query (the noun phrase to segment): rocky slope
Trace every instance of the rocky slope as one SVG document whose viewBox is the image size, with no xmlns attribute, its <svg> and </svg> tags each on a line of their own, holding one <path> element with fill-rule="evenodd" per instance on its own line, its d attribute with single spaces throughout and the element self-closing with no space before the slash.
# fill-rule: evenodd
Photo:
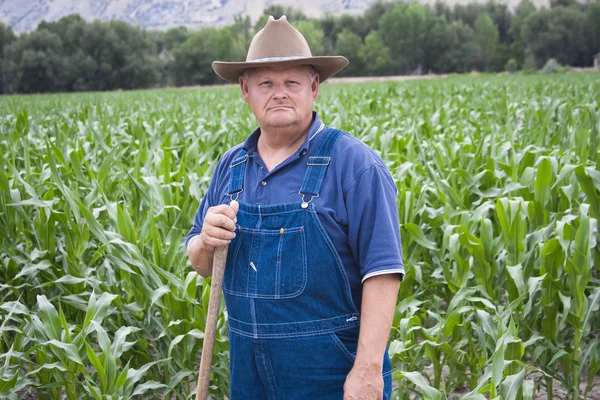
<svg viewBox="0 0 600 400">
<path fill-rule="evenodd" d="M 310 16 L 317 17 L 325 14 L 360 13 L 377 0 L 311 0 L 300 2 L 293 0 L 0 0 L 0 22 L 10 25 L 16 33 L 31 31 L 43 20 L 52 21 L 72 13 L 77 13 L 87 20 L 99 19 L 104 20 L 120 19 L 152 29 L 166 29 L 173 26 L 184 25 L 191 28 L 209 25 L 220 26 L 231 24 L 236 15 L 249 15 L 254 23 L 262 13 L 264 9 L 272 4 L 281 4 L 301 9 Z M 519 0 L 501 0 L 509 3 L 510 8 L 516 6 Z M 470 0 L 443 0 L 449 3 L 464 2 Z M 535 0 L 536 3 L 544 3 L 548 0 Z M 425 2 L 431 2 L 435 0 L 419 0 Z"/>
</svg>

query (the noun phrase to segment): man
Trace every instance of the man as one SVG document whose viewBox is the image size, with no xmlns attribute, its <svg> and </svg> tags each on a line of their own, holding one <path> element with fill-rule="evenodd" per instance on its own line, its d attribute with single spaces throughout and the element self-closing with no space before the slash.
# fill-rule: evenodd
<svg viewBox="0 0 600 400">
<path fill-rule="evenodd" d="M 350 135 L 324 125 L 312 110 L 319 91 L 319 84 L 349 64 L 345 57 L 312 57 L 305 38 L 288 23 L 285 16 L 276 21 L 271 16 L 266 25 L 252 40 L 245 63 L 213 62 L 213 68 L 220 77 L 239 84 L 245 101 L 249 104 L 260 126 L 243 143 L 227 151 L 217 165 L 208 190 L 201 203 L 186 242 L 189 258 L 196 271 L 203 276 L 211 275 L 214 248 L 229 245 L 223 288 L 227 305 L 230 336 L 231 399 L 389 399 L 391 391 L 391 365 L 386 348 L 403 271 L 396 197 L 396 186 L 383 161 L 367 146 Z"/>
</svg>

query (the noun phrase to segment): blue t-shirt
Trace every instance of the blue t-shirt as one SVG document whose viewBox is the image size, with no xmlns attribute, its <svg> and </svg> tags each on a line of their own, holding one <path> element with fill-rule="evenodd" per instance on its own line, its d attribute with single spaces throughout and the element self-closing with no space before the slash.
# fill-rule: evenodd
<svg viewBox="0 0 600 400">
<path fill-rule="evenodd" d="M 373 276 L 392 273 L 404 276 L 397 204 L 397 189 L 392 177 L 383 161 L 372 149 L 348 133 L 344 133 L 335 144 L 321 190 L 320 196 L 312 200 L 320 220 L 333 243 L 345 267 L 357 308 L 361 309 L 362 291 L 362 282 Z M 218 162 L 207 191 L 194 218 L 194 224 L 185 241 L 186 247 L 192 238 L 200 234 L 204 218 L 209 207 L 229 203 L 228 188 L 231 161 L 236 158 L 241 148 L 246 150 L 248 157 L 244 181 L 244 189 L 238 200 L 251 204 L 262 205 L 301 202 L 300 188 L 305 172 L 307 159 L 315 153 L 324 134 L 328 129 L 313 111 L 313 121 L 303 145 L 286 160 L 268 172 L 258 153 L 257 144 L 260 133 L 259 127 L 242 143 L 229 150 Z"/>
</svg>

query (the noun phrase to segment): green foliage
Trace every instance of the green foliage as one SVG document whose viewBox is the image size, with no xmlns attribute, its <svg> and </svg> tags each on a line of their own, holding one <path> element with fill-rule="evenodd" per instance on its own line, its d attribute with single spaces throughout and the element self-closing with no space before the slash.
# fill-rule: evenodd
<svg viewBox="0 0 600 400">
<path fill-rule="evenodd" d="M 590 59 L 596 54 L 600 53 L 600 2 L 595 1 L 588 4 L 586 11 L 586 29 L 585 36 L 587 40 L 587 58 Z"/>
<path fill-rule="evenodd" d="M 545 397 L 547 388 L 563 387 L 566 399 L 591 398 L 593 379 L 600 370 L 600 288 L 598 228 L 600 213 L 600 83 L 595 74 L 567 74 L 558 76 L 464 77 L 433 80 L 357 85 L 323 85 L 316 108 L 325 122 L 354 134 L 382 155 L 397 185 L 403 251 L 407 274 L 398 299 L 389 346 L 394 368 L 394 398 L 454 399 L 456 390 L 468 399 Z M 190 267 L 182 244 L 218 159 L 226 149 L 242 141 L 256 124 L 237 88 L 1 97 L 0 135 L 0 289 L 0 397 L 53 399 L 160 398 L 186 399 L 192 397 L 203 339 L 210 280 L 199 277 Z M 220 312 L 210 394 L 217 400 L 229 395 L 227 316 Z"/>
<path fill-rule="evenodd" d="M 12 62 L 9 67 L 8 72 L 11 87 L 16 86 L 18 91 L 26 93 L 45 92 L 64 89 L 65 79 L 64 73 L 66 64 L 62 57 L 63 49 L 63 42 L 58 34 L 41 29 L 26 35 L 21 39 L 14 42 L 5 49 L 5 53 Z"/>
<path fill-rule="evenodd" d="M 358 56 L 365 71 L 370 75 L 387 75 L 392 67 L 392 63 L 389 48 L 385 46 L 378 32 L 373 31 L 367 35 L 364 41 L 364 45 L 359 49 Z"/>
<path fill-rule="evenodd" d="M 515 13 L 512 19 L 509 31 L 509 35 L 511 43 L 510 48 L 511 57 L 515 59 L 521 66 L 525 60 L 525 52 L 526 44 L 522 37 L 522 29 L 525 19 L 531 14 L 536 12 L 536 8 L 530 0 L 521 0 L 515 11 Z"/>
<path fill-rule="evenodd" d="M 293 7 L 285 6 L 276 4 L 272 4 L 265 8 L 261 17 L 257 21 L 254 26 L 254 32 L 257 32 L 265 26 L 268 20 L 269 16 L 273 16 L 275 19 L 279 19 L 284 14 L 289 22 L 293 23 L 307 19 L 307 16 L 301 11 Z"/>
<path fill-rule="evenodd" d="M 479 14 L 474 24 L 475 32 L 475 39 L 479 45 L 481 57 L 481 65 L 483 70 L 488 71 L 492 70 L 492 60 L 494 56 L 498 51 L 499 41 L 499 37 L 498 28 L 488 14 Z"/>
<path fill-rule="evenodd" d="M 535 58 L 532 52 L 531 51 L 527 51 L 525 57 L 523 67 L 523 71 L 530 73 L 536 72 L 538 68 Z"/>
<path fill-rule="evenodd" d="M 549 74 L 558 72 L 561 67 L 561 65 L 554 59 L 552 58 L 548 60 L 547 61 L 544 66 L 540 72 L 544 74 Z"/>
<path fill-rule="evenodd" d="M 10 61 L 7 70 L 7 80 L 11 83 L 8 92 L 22 92 L 26 93 L 60 91 L 130 89 L 148 87 L 158 82 L 161 67 L 154 42 L 140 29 L 121 21 L 87 23 L 77 15 L 71 15 L 54 22 L 42 22 L 36 31 L 22 35 L 5 49 L 6 58 Z"/>
<path fill-rule="evenodd" d="M 324 38 L 324 34 L 317 21 L 301 20 L 294 24 L 295 28 L 303 34 L 310 47 L 313 56 L 318 56 L 323 55 L 324 48 L 323 43 Z"/>
<path fill-rule="evenodd" d="M 5 50 L 10 44 L 16 40 L 16 37 L 10 27 L 0 23 L 0 94 L 9 92 L 10 80 L 8 74 L 10 66 L 11 60 L 7 58 L 5 54 Z"/>
<path fill-rule="evenodd" d="M 592 62 L 582 59 L 585 53 L 586 43 L 585 35 L 586 19 L 584 14 L 576 8 L 557 7 L 550 9 L 543 9 L 531 14 L 525 19 L 522 31 L 523 39 L 533 54 L 538 63 L 554 57 L 559 63 L 567 65 L 582 65 Z"/>
<path fill-rule="evenodd" d="M 211 64 L 213 60 L 230 61 L 234 61 L 235 48 L 234 43 L 234 37 L 229 29 L 204 28 L 190 35 L 188 39 L 174 50 L 174 75 L 176 85 L 196 85 L 209 84 L 218 82 L 218 78 L 212 69 Z"/>
<path fill-rule="evenodd" d="M 515 73 L 518 69 L 518 65 L 516 60 L 512 58 L 506 63 L 504 70 L 510 73 Z"/>
<path fill-rule="evenodd" d="M 475 35 L 473 29 L 461 21 L 455 21 L 449 25 L 446 38 L 448 42 L 448 46 L 446 50 L 440 57 L 436 66 L 436 71 L 444 73 L 451 72 L 458 72 L 463 73 L 468 72 L 476 68 L 481 52 L 479 45 L 475 40 Z"/>
<path fill-rule="evenodd" d="M 363 61 L 367 63 L 372 62 L 366 55 L 360 56 L 360 52 L 364 48 L 362 39 L 357 34 L 345 28 L 337 37 L 337 40 L 335 46 L 335 54 L 344 56 L 349 60 L 349 64 L 342 72 L 342 76 L 346 75 L 355 76 L 359 75 L 360 71 L 366 70 L 366 66 L 363 66 Z"/>
<path fill-rule="evenodd" d="M 164 48 L 168 51 L 172 51 L 176 47 L 181 44 L 185 42 L 189 36 L 188 29 L 184 26 L 180 26 L 178 27 L 174 27 L 167 30 L 164 35 Z"/>
<path fill-rule="evenodd" d="M 416 3 L 377 1 L 361 15 L 343 14 L 339 16 L 327 15 L 320 19 L 313 19 L 293 7 L 270 4 L 253 26 L 249 16 L 237 15 L 231 26 L 192 31 L 182 26 L 163 31 L 146 31 L 119 21 L 109 22 L 87 22 L 77 15 L 70 15 L 53 22 L 41 22 L 35 32 L 15 37 L 9 27 L 0 24 L 0 93 L 70 91 L 90 91 L 222 83 L 209 66 L 215 60 L 244 61 L 253 35 L 266 24 L 269 14 L 277 18 L 285 15 L 292 24 L 305 35 L 314 56 L 340 54 L 350 59 L 350 65 L 341 72 L 343 76 L 415 74 L 484 71 L 503 71 L 511 58 L 526 71 L 532 72 L 542 67 L 546 60 L 553 58 L 563 65 L 579 67 L 592 66 L 594 54 L 600 52 L 600 2 L 577 3 L 570 0 L 555 0 L 550 9 L 537 9 L 530 0 L 522 0 L 513 12 L 504 4 L 491 2 L 448 5 L 439 2 L 429 6 Z"/>
<path fill-rule="evenodd" d="M 379 29 L 382 41 L 390 50 L 397 73 L 404 74 L 411 73 L 419 67 L 423 67 L 426 54 L 425 41 L 427 36 L 428 26 L 428 20 L 431 15 L 424 6 L 416 4 L 411 4 L 397 3 L 392 10 L 384 14 L 380 20 Z"/>
</svg>

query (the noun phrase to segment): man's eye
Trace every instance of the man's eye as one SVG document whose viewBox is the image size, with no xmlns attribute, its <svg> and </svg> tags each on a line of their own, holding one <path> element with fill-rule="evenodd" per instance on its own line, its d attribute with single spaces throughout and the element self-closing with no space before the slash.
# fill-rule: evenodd
<svg viewBox="0 0 600 400">
<path fill-rule="evenodd" d="M 269 81 L 265 81 L 261 82 L 261 85 L 269 85 L 273 82 Z"/>
<path fill-rule="evenodd" d="M 288 83 L 293 84 L 300 84 L 296 81 L 288 81 Z"/>
</svg>

